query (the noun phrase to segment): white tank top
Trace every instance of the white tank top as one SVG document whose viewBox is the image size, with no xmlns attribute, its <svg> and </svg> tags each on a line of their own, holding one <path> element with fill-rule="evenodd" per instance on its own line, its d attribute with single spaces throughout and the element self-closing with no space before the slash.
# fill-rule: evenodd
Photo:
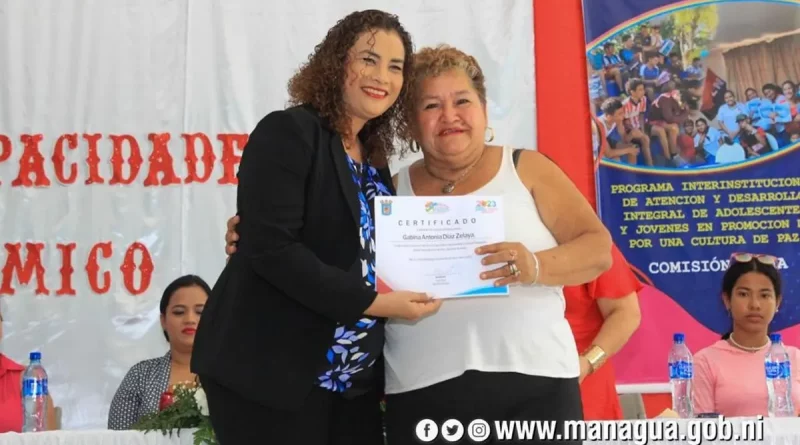
<svg viewBox="0 0 800 445">
<path fill-rule="evenodd" d="M 468 370 L 492 372 L 513 372 L 531 375 L 561 378 L 579 377 L 579 361 L 574 338 L 565 316 L 565 302 L 562 287 L 513 285 L 508 296 L 447 299 L 436 314 L 415 322 L 391 319 L 386 326 L 386 340 L 384 351 L 386 366 L 386 393 L 391 394 L 415 390 L 457 377 Z M 557 242 L 541 220 L 532 195 L 522 182 L 513 164 L 511 147 L 504 147 L 501 166 L 496 176 L 484 186 L 471 194 L 487 196 L 503 196 L 506 237 L 510 241 L 522 242 L 532 253 L 557 246 Z M 398 173 L 397 196 L 414 196 L 407 166 Z"/>
</svg>

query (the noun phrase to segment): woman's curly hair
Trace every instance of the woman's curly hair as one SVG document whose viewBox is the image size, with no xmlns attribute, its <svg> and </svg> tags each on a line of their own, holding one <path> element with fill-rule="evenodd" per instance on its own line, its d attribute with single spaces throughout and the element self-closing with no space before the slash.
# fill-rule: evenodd
<svg viewBox="0 0 800 445">
<path fill-rule="evenodd" d="M 483 70 L 477 60 L 472 56 L 454 47 L 444 44 L 438 46 L 421 48 L 414 56 L 412 81 L 409 87 L 411 99 L 410 106 L 406 108 L 405 120 L 410 124 L 404 128 L 405 132 L 399 134 L 401 145 L 406 150 L 416 152 L 420 150 L 414 139 L 411 123 L 413 123 L 417 112 L 416 103 L 422 91 L 422 82 L 429 77 L 436 77 L 454 70 L 461 70 L 468 76 L 481 102 L 485 106 L 487 102 L 487 94 Z"/>
<path fill-rule="evenodd" d="M 322 42 L 316 46 L 308 60 L 290 80 L 288 86 L 291 105 L 309 104 L 315 108 L 323 118 L 327 119 L 338 133 L 344 137 L 350 137 L 350 121 L 345 111 L 343 92 L 349 52 L 362 33 L 382 30 L 395 32 L 403 43 L 406 61 L 403 65 L 403 85 L 395 103 L 382 115 L 367 122 L 359 134 L 364 144 L 365 156 L 370 162 L 384 164 L 391 155 L 395 154 L 394 139 L 397 134 L 405 134 L 407 126 L 405 119 L 407 107 L 411 106 L 408 86 L 411 81 L 414 48 L 410 34 L 403 27 L 396 16 L 379 10 L 367 10 L 352 13 L 339 21 L 330 29 Z"/>
</svg>

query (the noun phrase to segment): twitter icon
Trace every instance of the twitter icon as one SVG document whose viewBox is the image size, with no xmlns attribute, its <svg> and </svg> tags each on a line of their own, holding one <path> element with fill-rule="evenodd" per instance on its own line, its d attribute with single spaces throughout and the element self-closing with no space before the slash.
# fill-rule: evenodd
<svg viewBox="0 0 800 445">
<path fill-rule="evenodd" d="M 441 432 L 442 438 L 448 442 L 457 442 L 463 437 L 464 433 L 464 428 L 462 424 L 459 420 L 455 419 L 449 419 L 442 424 L 441 428 Z"/>
</svg>

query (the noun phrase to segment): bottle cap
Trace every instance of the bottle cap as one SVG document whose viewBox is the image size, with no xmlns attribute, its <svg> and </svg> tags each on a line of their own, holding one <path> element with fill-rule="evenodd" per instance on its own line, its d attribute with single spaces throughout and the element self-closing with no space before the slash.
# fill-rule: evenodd
<svg viewBox="0 0 800 445">
<path fill-rule="evenodd" d="M 685 340 L 685 335 L 682 333 L 676 333 L 673 335 L 673 339 L 674 343 L 683 343 Z"/>
<path fill-rule="evenodd" d="M 29 357 L 31 361 L 36 361 L 41 360 L 41 352 L 40 352 L 35 351 L 30 353 Z"/>
<path fill-rule="evenodd" d="M 769 337 L 772 343 L 780 343 L 782 339 L 781 334 L 777 333 L 772 333 L 774 334 L 770 334 Z"/>
</svg>

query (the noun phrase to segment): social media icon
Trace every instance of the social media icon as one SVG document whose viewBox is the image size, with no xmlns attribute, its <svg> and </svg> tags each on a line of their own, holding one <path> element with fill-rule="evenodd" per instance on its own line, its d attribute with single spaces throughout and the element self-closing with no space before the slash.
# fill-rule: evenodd
<svg viewBox="0 0 800 445">
<path fill-rule="evenodd" d="M 426 443 L 434 441 L 437 437 L 439 432 L 437 424 L 433 420 L 427 419 L 423 419 L 418 422 L 416 426 L 416 436 L 421 442 Z"/>
<path fill-rule="evenodd" d="M 457 442 L 463 437 L 464 433 L 464 429 L 462 423 L 456 419 L 449 419 L 442 424 L 442 438 L 449 442 Z"/>
<path fill-rule="evenodd" d="M 475 419 L 468 425 L 467 433 L 471 440 L 477 443 L 486 441 L 490 435 L 488 422 L 482 419 Z"/>
</svg>

